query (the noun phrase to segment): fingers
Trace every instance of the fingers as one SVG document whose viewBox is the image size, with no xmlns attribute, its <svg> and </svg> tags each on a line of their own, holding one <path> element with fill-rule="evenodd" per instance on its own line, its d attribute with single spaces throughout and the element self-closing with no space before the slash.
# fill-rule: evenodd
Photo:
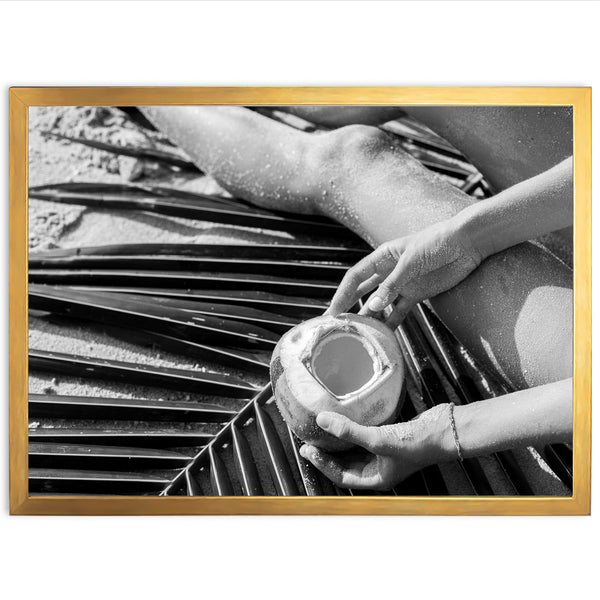
<svg viewBox="0 0 600 600">
<path fill-rule="evenodd" d="M 371 295 L 360 312 L 361 314 L 370 315 L 380 312 L 395 301 L 401 294 L 402 288 L 411 277 L 412 267 L 409 260 L 405 259 L 406 255 L 403 255 L 393 270 L 389 275 L 380 285 L 376 292 Z"/>
<path fill-rule="evenodd" d="M 360 297 L 359 287 L 373 276 L 376 275 L 376 264 L 371 254 L 360 261 L 353 267 L 347 271 L 333 297 L 330 305 L 325 314 L 336 315 L 347 311 L 357 302 Z"/>
<path fill-rule="evenodd" d="M 374 289 L 381 279 L 391 272 L 397 260 L 387 246 L 381 246 L 347 271 L 333 297 L 330 305 L 324 314 L 336 315 L 347 311 L 366 293 Z"/>
<path fill-rule="evenodd" d="M 371 452 L 376 453 L 379 446 L 380 438 L 378 428 L 360 425 L 345 416 L 331 412 L 322 412 L 317 415 L 316 422 L 324 430 L 339 439 L 361 447 Z"/>
<path fill-rule="evenodd" d="M 378 274 L 371 277 L 359 285 L 357 289 L 356 298 L 355 303 L 362 297 L 366 294 L 375 289 L 381 282 L 383 278 Z"/>
<path fill-rule="evenodd" d="M 348 464 L 343 459 L 336 457 L 313 446 L 309 445 L 303 445 L 300 449 L 301 456 L 307 460 L 336 485 L 344 488 L 369 489 L 378 488 L 381 484 L 381 479 L 375 464 L 376 457 L 372 457 L 366 465 L 364 462 L 357 462 Z"/>
<path fill-rule="evenodd" d="M 325 312 L 324 315 L 337 315 L 343 312 L 349 312 L 356 303 L 366 294 L 377 288 L 383 278 L 377 274 L 370 277 L 359 285 L 353 294 L 344 301 L 344 307 L 336 306 L 333 299 L 331 304 Z"/>
</svg>

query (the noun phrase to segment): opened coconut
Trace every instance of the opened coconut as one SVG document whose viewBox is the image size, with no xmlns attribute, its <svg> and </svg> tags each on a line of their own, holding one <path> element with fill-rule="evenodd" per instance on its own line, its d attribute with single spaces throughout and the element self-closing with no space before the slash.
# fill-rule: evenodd
<svg viewBox="0 0 600 600">
<path fill-rule="evenodd" d="M 287 332 L 277 344 L 271 360 L 271 380 L 277 405 L 284 419 L 296 435 L 305 442 L 327 450 L 342 450 L 351 446 L 327 433 L 316 424 L 316 416 L 324 410 L 339 413 L 362 425 L 376 426 L 392 422 L 399 412 L 404 394 L 404 370 L 400 348 L 392 331 L 383 323 L 373 318 L 354 314 L 343 314 L 336 316 L 323 316 L 306 321 Z"/>
</svg>

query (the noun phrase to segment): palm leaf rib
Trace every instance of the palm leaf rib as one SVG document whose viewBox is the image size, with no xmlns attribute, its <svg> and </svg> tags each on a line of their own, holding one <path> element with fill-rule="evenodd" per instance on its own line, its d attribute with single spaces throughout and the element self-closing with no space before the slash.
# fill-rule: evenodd
<svg viewBox="0 0 600 600">
<path fill-rule="evenodd" d="M 294 244 L 199 244 L 175 243 L 130 243 L 128 244 L 112 244 L 97 246 L 53 249 L 30 255 L 30 261 L 34 258 L 46 259 L 65 258 L 84 256 L 157 256 L 193 257 L 200 258 L 204 257 L 237 260 L 263 259 L 283 261 L 287 264 L 292 261 L 312 262 L 323 261 L 330 263 L 334 262 L 349 266 L 368 254 L 368 249 L 337 246 L 321 246 Z"/>
<path fill-rule="evenodd" d="M 29 348 L 29 365 L 31 369 L 50 373 L 67 374 L 82 378 L 104 379 L 111 381 L 116 380 L 171 389 L 221 395 L 225 397 L 248 399 L 256 392 L 256 387 L 237 377 L 227 375 L 190 370 L 151 366 L 112 360 L 94 358 L 64 353 L 51 352 Z"/>
<path fill-rule="evenodd" d="M 321 314 L 328 306 L 324 299 L 309 298 L 254 290 L 234 290 L 171 288 L 164 288 L 98 285 L 87 286 L 83 285 L 76 286 L 61 286 L 61 290 L 70 288 L 89 291 L 106 292 L 140 295 L 169 299 L 191 301 L 199 300 L 205 302 L 232 305 L 231 310 L 246 307 L 259 310 L 263 309 L 267 311 L 298 318 L 307 318 Z"/>
<path fill-rule="evenodd" d="M 126 146 L 120 146 L 80 137 L 73 137 L 64 135 L 50 131 L 45 131 L 42 135 L 69 142 L 80 144 L 114 154 L 162 163 L 169 166 L 176 167 L 181 170 L 199 173 L 201 172 L 192 162 L 187 159 L 181 157 L 174 153 L 154 148 L 141 148 Z"/>
</svg>

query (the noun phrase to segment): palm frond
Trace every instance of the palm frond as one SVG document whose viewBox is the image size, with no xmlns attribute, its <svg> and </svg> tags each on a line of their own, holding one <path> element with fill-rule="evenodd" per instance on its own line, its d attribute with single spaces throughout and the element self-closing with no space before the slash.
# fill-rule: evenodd
<svg viewBox="0 0 600 600">
<path fill-rule="evenodd" d="M 189 171 L 197 173 L 202 173 L 192 162 L 174 153 L 154 148 L 142 148 L 116 145 L 80 137 L 73 137 L 64 135 L 50 131 L 44 131 L 42 135 L 57 139 L 80 144 L 117 155 L 132 157 L 143 160 L 147 160 L 160 163 L 177 168 L 184 171 Z"/>
</svg>

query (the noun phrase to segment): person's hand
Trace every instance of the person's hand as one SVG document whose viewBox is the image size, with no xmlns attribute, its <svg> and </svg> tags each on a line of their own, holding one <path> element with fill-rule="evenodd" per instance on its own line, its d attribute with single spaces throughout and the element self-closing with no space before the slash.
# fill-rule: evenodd
<svg viewBox="0 0 600 600">
<path fill-rule="evenodd" d="M 361 310 L 360 314 L 372 315 L 378 313 L 394 302 L 394 309 L 386 321 L 393 329 L 401 322 L 416 303 L 437 295 L 455 286 L 468 276 L 481 262 L 483 257 L 471 242 L 468 235 L 458 219 L 450 219 L 431 226 L 418 233 L 391 241 L 383 244 L 347 271 L 325 314 L 336 315 L 347 311 L 365 294 L 378 287 Z"/>
<path fill-rule="evenodd" d="M 339 487 L 361 489 L 388 490 L 413 473 L 429 465 L 448 460 L 453 457 L 454 443 L 451 430 L 447 404 L 442 404 L 428 410 L 409 422 L 373 427 L 360 425 L 337 413 L 323 412 L 317 416 L 317 424 L 324 430 L 341 440 L 357 445 L 360 449 L 335 454 L 326 452 L 312 445 L 303 445 L 300 449 L 300 454 Z"/>
</svg>

